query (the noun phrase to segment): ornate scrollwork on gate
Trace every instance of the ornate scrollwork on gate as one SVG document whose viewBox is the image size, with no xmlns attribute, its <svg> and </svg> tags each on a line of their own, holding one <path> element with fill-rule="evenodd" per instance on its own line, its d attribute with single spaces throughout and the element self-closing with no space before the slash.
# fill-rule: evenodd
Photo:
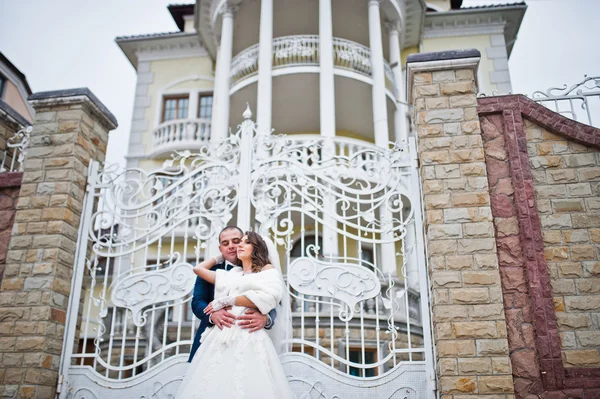
<svg viewBox="0 0 600 399">
<path fill-rule="evenodd" d="M 195 276 L 192 270 L 193 266 L 189 263 L 180 261 L 181 255 L 175 252 L 172 264 L 163 269 L 132 274 L 119 275 L 113 283 L 111 301 L 116 306 L 129 309 L 132 313 L 134 325 L 140 327 L 146 323 L 146 316 L 144 310 L 153 304 L 178 300 L 184 297 L 192 290 L 195 280 Z"/>
<path fill-rule="evenodd" d="M 198 152 L 193 153 L 187 150 L 173 154 L 172 158 L 166 161 L 161 169 L 148 173 L 140 169 L 130 169 L 122 172 L 109 168 L 102 171 L 97 177 L 96 186 L 102 190 L 102 198 L 105 203 L 94 215 L 89 234 L 94 243 L 94 251 L 97 256 L 112 257 L 128 255 L 144 246 L 151 245 L 177 227 L 188 223 L 189 236 L 204 241 L 211 238 L 231 219 L 233 210 L 237 203 L 237 177 L 239 172 L 236 167 L 239 160 L 239 136 L 233 135 L 228 140 L 202 147 Z M 118 234 L 111 230 L 111 226 L 118 226 Z"/>
<path fill-rule="evenodd" d="M 284 136 L 268 136 L 260 135 L 255 139 L 256 153 L 265 155 L 255 158 L 252 201 L 257 210 L 256 217 L 261 223 L 261 229 L 265 234 L 270 228 L 278 236 L 285 236 L 295 227 L 292 220 L 278 219 L 281 214 L 287 212 L 303 212 L 327 226 L 357 240 L 362 239 L 360 235 L 344 232 L 338 227 L 340 223 L 365 235 L 376 236 L 375 243 L 394 242 L 403 238 L 406 233 L 405 225 L 411 219 L 413 212 L 409 199 L 410 158 L 407 152 L 395 146 L 389 150 L 363 144 L 362 148 L 345 143 L 343 139 L 329 140 L 325 138 L 307 140 Z M 324 204 L 326 199 L 331 204 L 329 208 Z"/>
<path fill-rule="evenodd" d="M 380 293 L 381 285 L 377 275 L 363 266 L 349 263 L 334 263 L 321 261 L 310 257 L 298 258 L 290 264 L 287 276 L 291 287 L 301 294 L 316 296 L 329 297 L 342 302 L 346 306 L 340 306 L 339 317 L 341 321 L 347 321 L 353 318 L 356 303 L 376 297 Z"/>
</svg>

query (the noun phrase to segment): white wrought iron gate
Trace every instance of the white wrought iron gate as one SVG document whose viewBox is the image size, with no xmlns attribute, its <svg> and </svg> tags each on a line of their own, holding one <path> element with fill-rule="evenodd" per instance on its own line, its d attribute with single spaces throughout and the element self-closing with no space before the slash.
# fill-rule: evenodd
<svg viewBox="0 0 600 399">
<path fill-rule="evenodd" d="M 434 373 L 429 316 L 428 286 L 422 237 L 420 193 L 414 147 L 384 149 L 356 140 L 315 136 L 284 136 L 259 134 L 248 110 L 238 132 L 225 140 L 205 146 L 198 152 L 185 151 L 174 154 L 160 170 L 149 172 L 139 169 L 120 170 L 92 163 L 80 231 L 61 365 L 60 398 L 173 398 L 186 370 L 188 353 L 199 322 L 190 309 L 194 280 L 192 265 L 215 251 L 219 230 L 231 224 L 258 231 L 273 240 L 278 248 L 291 297 L 294 329 L 291 351 L 281 357 L 292 388 L 298 398 L 432 398 L 434 394 Z"/>
</svg>

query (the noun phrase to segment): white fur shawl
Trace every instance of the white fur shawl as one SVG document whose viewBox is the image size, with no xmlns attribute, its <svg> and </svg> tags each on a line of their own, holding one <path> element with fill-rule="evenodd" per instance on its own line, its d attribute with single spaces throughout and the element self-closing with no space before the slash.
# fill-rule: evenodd
<svg viewBox="0 0 600 399">
<path fill-rule="evenodd" d="M 266 314 L 276 307 L 281 300 L 286 290 L 283 279 L 279 271 L 275 269 L 271 269 L 251 274 L 242 274 L 242 269 L 237 267 L 229 271 L 219 270 L 216 271 L 215 291 L 215 299 L 226 295 L 241 296 L 245 296 L 256 305 L 258 309 L 262 314 Z"/>
</svg>

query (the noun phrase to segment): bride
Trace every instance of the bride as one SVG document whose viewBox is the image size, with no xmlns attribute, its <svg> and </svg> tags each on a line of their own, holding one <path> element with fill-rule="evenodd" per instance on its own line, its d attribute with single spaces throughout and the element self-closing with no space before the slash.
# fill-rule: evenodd
<svg viewBox="0 0 600 399">
<path fill-rule="evenodd" d="M 244 313 L 247 308 L 254 308 L 265 314 L 276 307 L 278 317 L 272 329 L 267 332 L 263 329 L 251 333 L 235 324 L 230 328 L 219 329 L 213 327 L 206 330 L 201 337 L 202 344 L 193 359 L 176 395 L 177 399 L 222 398 L 246 398 L 277 399 L 294 398 L 278 356 L 285 350 L 286 341 L 291 337 L 291 311 L 286 288 L 281 271 L 278 254 L 268 239 L 266 243 L 258 233 L 246 232 L 238 249 L 238 257 L 243 265 L 228 271 L 221 270 L 213 271 L 209 270 L 218 262 L 215 258 L 207 259 L 194 268 L 194 272 L 203 279 L 215 285 L 215 299 L 203 310 L 207 315 L 225 307 L 232 306 L 231 313 L 238 316 Z"/>
</svg>

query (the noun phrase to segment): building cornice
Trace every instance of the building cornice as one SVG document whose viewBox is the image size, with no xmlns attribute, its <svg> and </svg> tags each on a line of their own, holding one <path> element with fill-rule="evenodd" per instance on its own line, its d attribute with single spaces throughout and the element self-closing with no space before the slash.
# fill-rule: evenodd
<svg viewBox="0 0 600 399">
<path fill-rule="evenodd" d="M 470 8 L 446 11 L 447 12 L 432 12 L 426 13 L 424 25 L 424 38 L 451 37 L 484 34 L 504 34 L 508 57 L 511 52 L 527 7 L 525 4 L 518 4 L 505 6 L 478 8 Z"/>
<path fill-rule="evenodd" d="M 504 34 L 506 22 L 504 20 L 492 23 L 486 23 L 471 25 L 453 25 L 441 27 L 426 27 L 424 33 L 424 39 L 448 37 L 468 36 L 490 34 Z"/>
<path fill-rule="evenodd" d="M 174 59 L 205 56 L 207 55 L 206 50 L 199 41 L 198 36 L 195 32 L 178 32 L 174 33 L 125 37 L 121 37 L 114 39 L 133 66 L 137 69 L 138 62 L 142 61 L 168 59 Z"/>
</svg>

